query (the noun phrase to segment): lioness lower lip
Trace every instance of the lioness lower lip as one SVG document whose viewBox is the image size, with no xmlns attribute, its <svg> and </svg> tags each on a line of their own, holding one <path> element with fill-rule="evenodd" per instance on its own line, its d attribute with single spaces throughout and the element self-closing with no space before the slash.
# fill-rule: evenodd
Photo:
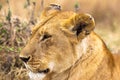
<svg viewBox="0 0 120 80">
<path fill-rule="evenodd" d="M 51 70 L 47 69 L 45 70 L 40 70 L 37 72 L 42 73 L 47 73 Z"/>
</svg>

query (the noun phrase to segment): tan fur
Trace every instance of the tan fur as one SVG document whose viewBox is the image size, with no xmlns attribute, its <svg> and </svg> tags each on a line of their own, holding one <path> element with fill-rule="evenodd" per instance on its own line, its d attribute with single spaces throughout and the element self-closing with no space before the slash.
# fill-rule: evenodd
<svg viewBox="0 0 120 80">
<path fill-rule="evenodd" d="M 86 14 L 77 14 L 73 12 L 63 12 L 58 10 L 54 11 L 50 11 L 45 9 L 41 17 L 42 18 L 40 22 L 37 26 L 34 27 L 32 36 L 31 37 L 24 49 L 21 51 L 20 56 L 26 58 L 30 57 L 29 61 L 25 63 L 26 67 L 28 70 L 28 72 L 32 72 L 32 74 L 30 74 L 30 77 L 35 77 L 30 79 L 33 80 L 120 80 L 120 68 L 113 57 L 113 55 L 111 54 L 102 40 L 93 30 L 95 25 L 93 18 L 90 15 Z M 51 70 L 47 73 L 39 73 L 39 71 L 45 70 L 47 69 Z M 45 35 L 50 36 L 44 39 Z M 46 12 L 50 12 L 50 14 L 48 13 Z M 48 15 L 43 15 L 46 14 Z"/>
</svg>

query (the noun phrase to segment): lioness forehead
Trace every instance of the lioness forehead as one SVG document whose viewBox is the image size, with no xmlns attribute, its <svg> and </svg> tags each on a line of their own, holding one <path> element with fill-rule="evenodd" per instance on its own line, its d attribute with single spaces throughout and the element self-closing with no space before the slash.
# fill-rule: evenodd
<svg viewBox="0 0 120 80">
<path fill-rule="evenodd" d="M 69 11 L 65 11 L 67 12 L 59 12 L 53 15 L 49 15 L 48 18 L 42 17 L 41 21 L 42 20 L 41 22 L 40 20 L 40 24 L 39 22 L 32 30 L 33 35 L 36 31 L 37 33 L 37 30 L 41 31 L 42 29 L 42 32 L 40 33 L 45 33 L 43 32 L 49 28 L 53 29 L 52 28 L 52 27 L 56 28 L 55 27 L 57 28 L 60 27 L 60 24 L 65 21 L 65 20 L 70 18 L 72 15 L 76 14 L 76 13 Z M 50 16 L 52 17 L 49 17 Z"/>
</svg>

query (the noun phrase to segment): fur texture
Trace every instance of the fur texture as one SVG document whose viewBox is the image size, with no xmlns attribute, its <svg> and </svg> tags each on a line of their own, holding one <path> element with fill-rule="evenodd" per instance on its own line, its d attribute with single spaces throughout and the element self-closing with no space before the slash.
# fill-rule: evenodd
<svg viewBox="0 0 120 80">
<path fill-rule="evenodd" d="M 41 15 L 41 19 L 40 23 L 36 26 L 34 28 L 32 32 L 32 35 L 27 45 L 23 49 L 20 54 L 21 59 L 22 58 L 28 58 L 29 56 L 29 60 L 26 62 L 24 62 L 29 73 L 31 80 L 120 80 L 120 69 L 119 65 L 114 62 L 116 62 L 112 54 L 111 54 L 102 40 L 93 30 L 94 30 L 95 24 L 93 17 L 87 14 L 79 14 L 72 12 L 63 12 L 58 9 L 53 8 L 48 9 L 47 7 L 45 10 Z"/>
</svg>

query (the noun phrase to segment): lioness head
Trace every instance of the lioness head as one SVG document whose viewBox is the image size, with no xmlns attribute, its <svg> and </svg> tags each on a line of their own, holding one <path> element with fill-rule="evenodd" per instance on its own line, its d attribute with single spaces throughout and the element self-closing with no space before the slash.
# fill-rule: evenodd
<svg viewBox="0 0 120 80">
<path fill-rule="evenodd" d="M 34 27 L 31 37 L 27 44 L 23 49 L 20 54 L 20 58 L 23 60 L 26 67 L 28 69 L 29 75 L 30 76 L 32 80 L 36 79 L 36 80 L 42 77 L 42 78 L 46 75 L 52 73 L 59 73 L 64 71 L 70 68 L 77 60 L 80 57 L 76 50 L 76 48 L 77 44 L 81 42 L 87 35 L 89 35 L 94 28 L 94 21 L 92 17 L 90 15 L 86 14 L 79 14 L 72 12 L 63 12 L 57 9 L 50 9 L 46 8 L 41 15 L 41 19 L 40 24 Z"/>
</svg>

